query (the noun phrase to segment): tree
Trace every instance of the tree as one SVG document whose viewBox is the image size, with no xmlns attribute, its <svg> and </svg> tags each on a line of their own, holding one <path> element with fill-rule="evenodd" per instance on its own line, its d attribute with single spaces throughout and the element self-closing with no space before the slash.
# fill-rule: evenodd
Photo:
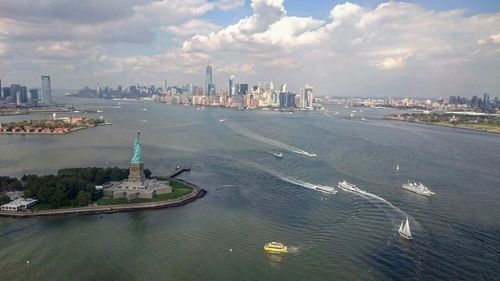
<svg viewBox="0 0 500 281">
<path fill-rule="evenodd" d="M 9 197 L 10 196 L 8 196 L 4 193 L 0 193 L 0 205 L 2 205 L 10 202 L 11 201 Z"/>
<path fill-rule="evenodd" d="M 86 192 L 82 190 L 80 190 L 77 195 L 75 202 L 77 206 L 85 206 L 89 204 L 91 200 L 91 196 L 89 192 Z"/>
</svg>

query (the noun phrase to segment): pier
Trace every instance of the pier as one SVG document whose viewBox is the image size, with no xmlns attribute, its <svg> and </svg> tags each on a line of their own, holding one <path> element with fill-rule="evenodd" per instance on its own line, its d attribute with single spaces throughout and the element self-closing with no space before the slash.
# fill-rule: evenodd
<svg viewBox="0 0 500 281">
<path fill-rule="evenodd" d="M 190 167 L 182 167 L 178 166 L 177 165 L 176 170 L 175 170 L 170 174 L 166 177 L 170 178 L 174 178 L 179 175 L 185 172 L 186 172 L 190 171 Z"/>
</svg>

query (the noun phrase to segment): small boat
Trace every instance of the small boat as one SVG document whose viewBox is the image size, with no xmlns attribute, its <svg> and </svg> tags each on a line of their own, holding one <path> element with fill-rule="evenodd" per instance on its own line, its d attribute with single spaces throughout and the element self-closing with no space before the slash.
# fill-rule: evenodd
<svg viewBox="0 0 500 281">
<path fill-rule="evenodd" d="M 359 188 L 355 185 L 346 181 L 347 180 L 344 180 L 338 183 L 338 188 L 339 188 L 345 191 L 349 191 L 354 192 L 359 191 Z"/>
<path fill-rule="evenodd" d="M 361 120 L 363 121 L 365 121 L 368 120 L 362 117 Z"/>
<path fill-rule="evenodd" d="M 281 159 L 284 157 L 283 153 L 281 152 L 273 152 L 273 154 L 276 158 Z"/>
<path fill-rule="evenodd" d="M 266 252 L 275 253 L 286 253 L 287 251 L 287 246 L 279 242 L 274 242 L 274 241 L 264 245 L 264 249 Z"/>
<path fill-rule="evenodd" d="M 98 113 L 104 113 L 102 112 L 104 111 L 100 110 L 95 111 Z"/>
<path fill-rule="evenodd" d="M 316 156 L 318 155 L 313 153 L 309 155 L 310 157 L 314 158 L 318 157 Z"/>
<path fill-rule="evenodd" d="M 220 119 L 219 122 L 225 122 L 227 120 L 225 119 Z"/>
<path fill-rule="evenodd" d="M 399 164 L 397 164 L 396 169 L 396 171 L 399 171 L 400 169 Z"/>
<path fill-rule="evenodd" d="M 401 224 L 398 230 L 398 232 L 402 237 L 406 239 L 411 240 L 413 239 L 411 233 L 408 218 L 407 216 L 406 221 L 402 220 Z"/>
<path fill-rule="evenodd" d="M 143 108 L 143 111 L 147 111 L 148 109 L 147 108 Z"/>
</svg>

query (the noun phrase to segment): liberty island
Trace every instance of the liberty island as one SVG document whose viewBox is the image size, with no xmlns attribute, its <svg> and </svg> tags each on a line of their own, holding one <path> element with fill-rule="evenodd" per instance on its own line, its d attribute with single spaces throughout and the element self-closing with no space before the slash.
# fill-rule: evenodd
<svg viewBox="0 0 500 281">
<path fill-rule="evenodd" d="M 204 196 L 206 191 L 186 181 L 176 180 L 172 178 L 191 169 L 178 167 L 169 177 L 158 179 L 150 177 L 150 171 L 146 177 L 142 157 L 142 149 L 139 140 L 141 132 L 138 132 L 133 145 L 133 154 L 131 159 L 127 180 L 111 181 L 101 186 L 97 186 L 93 180 L 79 191 L 75 202 L 86 202 L 82 204 L 78 203 L 77 208 L 59 208 L 64 206 L 57 207 L 37 209 L 37 206 L 33 207 L 38 200 L 29 198 L 20 198 L 1 206 L 0 216 L 21 218 L 42 216 L 108 213 L 130 211 L 144 209 L 154 209 L 171 207 L 183 205 Z M 9 192 L 16 195 L 23 194 L 24 197 L 28 194 L 43 198 L 41 191 L 32 191 L 30 179 L 37 176 L 31 176 L 26 179 L 24 184 L 28 189 L 23 191 Z M 74 173 L 79 177 L 86 168 L 61 170 L 57 174 L 63 178 L 59 181 L 64 182 L 68 175 Z M 86 201 L 84 200 L 86 191 L 90 192 Z M 36 178 L 32 181 L 38 180 L 36 186 L 42 180 Z M 43 204 L 45 200 L 39 199 Z M 23 182 L 18 185 L 23 187 Z"/>
</svg>

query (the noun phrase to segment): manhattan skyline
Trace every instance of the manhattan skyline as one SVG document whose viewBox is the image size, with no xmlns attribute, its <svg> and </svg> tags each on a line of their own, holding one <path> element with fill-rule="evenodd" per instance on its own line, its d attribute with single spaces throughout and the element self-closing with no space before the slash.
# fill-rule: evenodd
<svg viewBox="0 0 500 281">
<path fill-rule="evenodd" d="M 13 81 L 29 85 L 39 85 L 40 72 L 55 78 L 54 89 L 78 89 L 88 85 L 124 85 L 136 83 L 160 86 L 165 79 L 172 85 L 182 85 L 189 82 L 201 85 L 206 84 L 205 69 L 208 59 L 213 69 L 213 84 L 225 87 L 230 76 L 236 76 L 235 82 L 254 84 L 264 80 L 273 81 L 277 84 L 287 83 L 291 88 L 299 88 L 306 83 L 313 85 L 318 94 L 342 96 L 412 96 L 416 97 L 471 96 L 487 92 L 496 97 L 500 91 L 499 73 L 500 69 L 500 19 L 499 6 L 491 1 L 456 1 L 436 4 L 431 1 L 390 2 L 376 1 L 316 1 L 312 4 L 299 1 L 259 0 L 247 1 L 229 0 L 215 1 L 194 0 L 190 1 L 105 1 L 87 1 L 77 4 L 66 1 L 1 1 L 0 6 L 0 78 L 4 81 Z"/>
</svg>

